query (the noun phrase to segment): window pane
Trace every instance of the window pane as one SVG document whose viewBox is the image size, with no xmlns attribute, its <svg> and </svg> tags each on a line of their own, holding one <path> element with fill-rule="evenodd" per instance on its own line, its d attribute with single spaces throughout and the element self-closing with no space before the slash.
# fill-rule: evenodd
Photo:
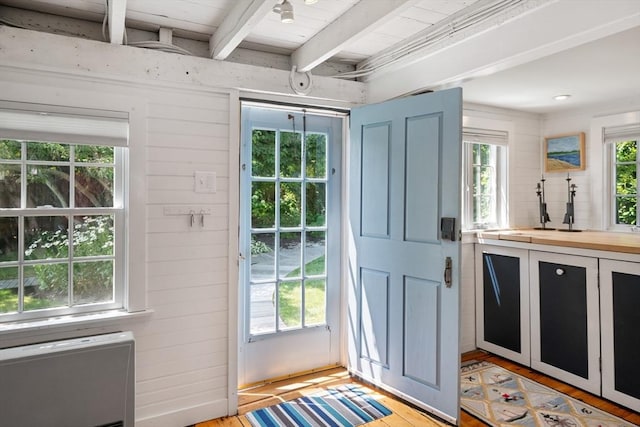
<svg viewBox="0 0 640 427">
<path fill-rule="evenodd" d="M 305 280 L 305 325 L 313 325 L 326 323 L 326 281 L 322 279 Z"/>
<path fill-rule="evenodd" d="M 637 141 L 626 141 L 622 142 L 616 143 L 616 162 L 635 162 L 637 153 Z"/>
<path fill-rule="evenodd" d="M 56 264 L 42 264 L 24 267 L 24 290 L 25 294 L 24 303 L 24 310 L 30 310 L 66 306 L 68 303 L 68 263 L 58 263 Z"/>
<path fill-rule="evenodd" d="M 280 243 L 278 263 L 279 267 L 279 278 L 292 278 L 301 277 L 301 233 L 295 232 L 290 233 L 280 233 Z"/>
<path fill-rule="evenodd" d="M 64 258 L 68 257 L 68 221 L 67 217 L 61 216 L 38 216 L 36 217 L 25 217 L 25 258 L 28 260 Z"/>
<path fill-rule="evenodd" d="M 326 183 L 306 183 L 306 226 L 324 226 L 326 222 Z"/>
<path fill-rule="evenodd" d="M 260 233 L 251 235 L 251 274 L 250 281 L 272 280 L 275 279 L 275 233 Z"/>
<path fill-rule="evenodd" d="M 325 262 L 326 248 L 326 232 L 306 232 L 305 257 L 305 276 L 324 275 L 326 272 Z"/>
<path fill-rule="evenodd" d="M 52 161 L 70 161 L 70 147 L 69 145 L 54 143 L 28 142 L 27 145 L 27 160 Z"/>
<path fill-rule="evenodd" d="M 257 177 L 275 177 L 275 147 L 276 135 L 275 131 L 259 130 L 257 129 L 252 131 L 252 176 Z"/>
<path fill-rule="evenodd" d="M 55 207 L 69 207 L 69 176 L 70 168 L 67 166 L 44 166 L 28 165 L 27 190 L 27 207 L 31 208 L 36 207 L 50 206 Z"/>
<path fill-rule="evenodd" d="M 74 246 L 74 257 L 109 255 L 113 255 L 114 237 L 114 223 L 113 216 L 109 215 L 103 215 L 99 216 L 74 216 L 73 242 Z"/>
<path fill-rule="evenodd" d="M 113 207 L 114 170 L 113 167 L 75 167 L 75 207 Z"/>
<path fill-rule="evenodd" d="M 103 261 L 74 263 L 73 268 L 73 288 L 74 304 L 85 304 L 101 302 L 109 302 L 113 300 L 113 292 L 114 288 L 113 279 L 113 261 Z"/>
<path fill-rule="evenodd" d="M 280 188 L 280 227 L 296 227 L 301 226 L 301 183 L 281 183 Z"/>
<path fill-rule="evenodd" d="M 322 134 L 307 134 L 305 143 L 306 145 L 306 176 L 312 178 L 326 178 L 326 148 L 327 144 L 326 139 L 326 135 Z"/>
<path fill-rule="evenodd" d="M 18 309 L 18 290 L 19 286 L 18 267 L 5 267 L 0 269 L 0 313 L 16 312 Z"/>
<path fill-rule="evenodd" d="M 300 133 L 296 133 L 284 131 L 280 133 L 280 177 L 301 177 L 301 155 L 302 151 L 301 142 L 301 137 Z"/>
<path fill-rule="evenodd" d="M 21 160 L 21 142 L 13 140 L 0 140 L 0 159 L 11 160 Z"/>
<path fill-rule="evenodd" d="M 0 164 L 0 208 L 20 208 L 21 188 L 21 166 L 12 164 Z"/>
<path fill-rule="evenodd" d="M 251 206 L 252 228 L 271 228 L 275 227 L 275 183 L 269 182 L 252 182 Z"/>
<path fill-rule="evenodd" d="M 637 188 L 636 164 L 629 164 L 625 165 L 616 165 L 616 193 L 622 195 L 627 195 L 636 194 Z"/>
<path fill-rule="evenodd" d="M 18 261 L 18 217 L 2 217 L 0 220 L 0 262 L 5 262 Z"/>
<path fill-rule="evenodd" d="M 250 333 L 255 334 L 275 332 L 275 283 L 267 283 L 265 284 L 251 284 L 249 288 Z"/>
<path fill-rule="evenodd" d="M 279 328 L 284 329 L 293 328 L 302 326 L 301 322 L 302 292 L 302 281 L 295 281 L 293 282 L 281 282 L 279 286 L 279 317 L 280 319 Z"/>
<path fill-rule="evenodd" d="M 75 161 L 78 162 L 103 163 L 114 163 L 114 148 L 105 146 L 79 145 L 75 147 Z"/>
<path fill-rule="evenodd" d="M 623 224 L 636 225 L 637 201 L 636 197 L 616 197 L 616 224 Z"/>
</svg>

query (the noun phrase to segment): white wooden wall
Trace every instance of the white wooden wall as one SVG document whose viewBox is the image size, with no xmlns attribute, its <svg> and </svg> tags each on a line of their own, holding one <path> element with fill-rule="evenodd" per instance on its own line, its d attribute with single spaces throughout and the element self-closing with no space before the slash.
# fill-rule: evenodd
<svg viewBox="0 0 640 427">
<path fill-rule="evenodd" d="M 184 425 L 226 414 L 228 405 L 228 336 L 229 188 L 229 140 L 230 94 L 222 92 L 196 91 L 164 87 L 148 87 L 108 82 L 86 81 L 64 76 L 52 76 L 45 73 L 21 74 L 0 68 L 1 92 L 8 97 L 36 102 L 78 106 L 85 104 L 84 100 L 108 95 L 111 99 L 134 97 L 146 107 L 143 122 L 130 125 L 146 129 L 145 141 L 131 140 L 131 150 L 144 150 L 146 159 L 143 171 L 131 170 L 132 179 L 146 181 L 146 191 L 142 194 L 131 194 L 133 198 L 145 200 L 145 250 L 136 261 L 146 265 L 146 305 L 154 312 L 138 321 L 102 325 L 82 331 L 82 335 L 117 329 L 133 330 L 136 341 L 136 425 Z M 204 226 L 190 226 L 189 216 L 164 216 L 164 207 L 195 206 L 213 212 L 204 218 Z M 218 191 L 214 194 L 194 193 L 194 171 L 216 171 Z M 52 330 L 54 335 L 73 335 L 79 332 Z M 38 335 L 21 339 L 37 341 L 42 338 Z M 21 94 L 12 91 L 19 80 Z M 138 288 L 145 283 L 132 283 Z"/>
<path fill-rule="evenodd" d="M 233 413 L 236 407 L 237 337 L 237 200 L 238 196 L 239 90 L 261 89 L 281 95 L 281 100 L 306 101 L 288 97 L 288 72 L 180 56 L 4 27 L 0 27 L 0 100 L 127 111 L 131 114 L 130 154 L 137 159 L 130 167 L 132 188 L 142 190 L 130 195 L 135 208 L 131 225 L 134 237 L 130 270 L 136 271 L 131 284 L 141 297 L 140 306 L 149 308 L 147 313 L 131 318 L 17 331 L 0 332 L 1 346 L 8 346 L 120 330 L 132 330 L 136 339 L 136 426 L 183 426 Z M 364 101 L 364 84 L 317 78 L 310 103 L 338 106 Z M 194 187 L 194 171 L 216 172 L 218 189 L 214 194 L 196 193 Z M 207 209 L 212 212 L 191 228 L 189 216 L 165 216 L 165 208 L 186 206 Z"/>
<path fill-rule="evenodd" d="M 601 152 L 598 146 L 601 142 L 599 135 L 591 135 L 591 123 L 593 119 L 604 116 L 640 110 L 640 95 L 615 102 L 592 106 L 588 108 L 547 115 L 543 116 L 541 134 L 542 138 L 550 136 L 585 132 L 586 154 L 586 170 L 571 173 L 572 182 L 577 185 L 575 200 L 575 209 L 576 229 L 602 229 L 603 207 L 600 191 L 603 187 L 604 181 Z M 560 227 L 567 199 L 566 180 L 566 173 L 548 174 L 550 187 L 549 210 L 561 221 L 553 227 Z"/>
</svg>

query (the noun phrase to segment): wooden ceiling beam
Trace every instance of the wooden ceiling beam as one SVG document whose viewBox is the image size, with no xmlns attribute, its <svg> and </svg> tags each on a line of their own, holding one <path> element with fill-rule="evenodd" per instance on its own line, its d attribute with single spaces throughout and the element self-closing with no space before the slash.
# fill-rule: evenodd
<svg viewBox="0 0 640 427">
<path fill-rule="evenodd" d="M 229 11 L 221 24 L 210 38 L 209 43 L 210 56 L 214 59 L 223 60 L 227 58 L 232 52 L 261 20 L 271 11 L 275 2 L 272 0 L 237 0 L 234 5 Z"/>
<path fill-rule="evenodd" d="M 393 17 L 415 4 L 417 0 L 387 0 L 383 1 L 360 1 L 331 23 L 291 54 L 293 63 L 299 72 L 307 72 L 333 56 L 358 39 L 373 31 Z"/>
<path fill-rule="evenodd" d="M 108 0 L 108 18 L 109 40 L 111 44 L 115 44 L 122 45 L 124 40 L 125 24 L 127 0 Z"/>
</svg>

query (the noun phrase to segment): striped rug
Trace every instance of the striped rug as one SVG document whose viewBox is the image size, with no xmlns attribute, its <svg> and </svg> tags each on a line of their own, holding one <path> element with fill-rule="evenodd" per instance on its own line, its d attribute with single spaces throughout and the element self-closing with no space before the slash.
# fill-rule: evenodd
<svg viewBox="0 0 640 427">
<path fill-rule="evenodd" d="M 247 413 L 246 417 L 253 427 L 322 427 L 326 426 L 339 427 L 348 427 L 357 426 L 391 414 L 390 410 L 370 396 L 367 391 L 359 386 L 351 384 L 346 384 L 324 390 L 318 393 Z"/>
</svg>

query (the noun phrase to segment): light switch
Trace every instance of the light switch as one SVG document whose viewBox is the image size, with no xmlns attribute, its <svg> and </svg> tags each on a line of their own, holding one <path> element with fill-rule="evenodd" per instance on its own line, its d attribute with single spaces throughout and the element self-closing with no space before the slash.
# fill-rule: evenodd
<svg viewBox="0 0 640 427">
<path fill-rule="evenodd" d="M 195 186 L 194 191 L 197 193 L 216 193 L 216 172 L 211 172 L 195 171 Z"/>
</svg>

